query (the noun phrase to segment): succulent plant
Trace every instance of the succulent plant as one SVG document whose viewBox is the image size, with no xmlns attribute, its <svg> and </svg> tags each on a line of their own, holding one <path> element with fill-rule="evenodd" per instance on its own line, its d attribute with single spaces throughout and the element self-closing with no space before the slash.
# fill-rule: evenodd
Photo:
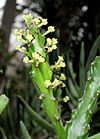
<svg viewBox="0 0 100 139">
<path fill-rule="evenodd" d="M 24 54 L 23 62 L 30 64 L 32 68 L 31 72 L 31 76 L 33 81 L 38 88 L 40 92 L 40 96 L 39 99 L 41 99 L 43 104 L 42 105 L 43 108 L 49 117 L 52 123 L 58 138 L 59 139 L 88 139 L 88 135 L 89 125 L 92 114 L 92 109 L 94 105 L 94 103 L 98 97 L 100 90 L 100 57 L 96 57 L 94 62 L 91 65 L 90 69 L 88 73 L 88 77 L 85 88 L 83 96 L 79 102 L 78 106 L 75 111 L 73 111 L 71 118 L 71 120 L 66 122 L 66 124 L 64 125 L 61 118 L 60 113 L 58 109 L 58 102 L 56 98 L 55 98 L 53 94 L 53 90 L 58 87 L 65 87 L 65 85 L 63 82 L 66 78 L 64 74 L 59 72 L 62 70 L 60 69 L 65 67 L 66 66 L 64 62 L 64 60 L 62 56 L 58 56 L 58 61 L 54 63 L 56 64 L 50 66 L 49 61 L 48 54 L 57 48 L 57 39 L 53 38 L 52 39 L 48 38 L 46 38 L 46 35 L 51 32 L 54 32 L 55 30 L 53 26 L 49 26 L 46 32 L 42 33 L 41 32 L 41 26 L 46 25 L 47 25 L 47 19 L 42 19 L 44 18 L 40 17 L 34 19 L 32 15 L 28 14 L 23 16 L 25 23 L 26 27 L 23 29 L 18 29 L 16 30 L 17 36 L 17 40 L 24 46 L 19 45 L 15 48 Z M 63 100 L 66 102 L 70 99 L 67 95 Z"/>
</svg>

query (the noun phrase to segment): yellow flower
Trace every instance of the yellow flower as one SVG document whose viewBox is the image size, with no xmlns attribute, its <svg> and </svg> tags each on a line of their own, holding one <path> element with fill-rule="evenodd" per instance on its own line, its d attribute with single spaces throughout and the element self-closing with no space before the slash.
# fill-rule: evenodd
<svg viewBox="0 0 100 139">
<path fill-rule="evenodd" d="M 37 68 L 39 64 L 45 62 L 45 58 L 40 55 L 36 52 L 35 52 L 33 53 L 32 54 L 33 60 L 35 64 L 35 65 Z"/>
<path fill-rule="evenodd" d="M 37 17 L 39 18 L 35 18 L 33 21 L 33 25 L 35 25 L 35 27 L 39 27 L 38 28 L 44 25 L 47 25 L 48 21 L 47 23 L 47 19 L 43 19 L 42 17 Z"/>
<path fill-rule="evenodd" d="M 57 48 L 57 46 L 56 45 L 52 45 L 52 50 L 58 49 Z"/>
<path fill-rule="evenodd" d="M 40 22 L 39 18 L 35 18 L 34 20 L 33 18 L 33 25 L 38 26 Z"/>
<path fill-rule="evenodd" d="M 58 43 L 57 39 L 53 38 L 52 39 L 52 45 L 56 45 Z"/>
<path fill-rule="evenodd" d="M 32 34 L 27 33 L 29 34 L 26 35 L 26 39 L 30 42 L 34 39 L 33 38 Z"/>
<path fill-rule="evenodd" d="M 61 73 L 60 80 L 66 80 L 66 78 L 65 74 Z"/>
<path fill-rule="evenodd" d="M 45 87 L 48 88 L 51 86 L 51 81 L 50 80 L 46 80 L 44 83 Z"/>
<path fill-rule="evenodd" d="M 41 63 L 45 62 L 45 58 L 41 56 L 40 55 L 39 59 L 38 59 L 40 63 Z"/>
<path fill-rule="evenodd" d="M 52 83 L 52 88 L 54 88 L 60 85 L 61 83 L 61 81 L 55 78 L 53 82 Z"/>
<path fill-rule="evenodd" d="M 29 63 L 29 59 L 26 55 L 23 59 L 24 64 L 25 63 Z"/>
<path fill-rule="evenodd" d="M 23 42 L 22 35 L 17 35 L 16 38 L 18 42 L 22 42 L 22 40 Z"/>
<path fill-rule="evenodd" d="M 54 32 L 55 30 L 56 29 L 52 26 L 49 26 L 48 29 L 42 36 L 44 36 L 51 32 Z"/>
<path fill-rule="evenodd" d="M 52 44 L 52 40 L 49 38 L 46 39 L 47 43 L 46 45 L 49 46 Z"/>
<path fill-rule="evenodd" d="M 16 50 L 20 51 L 21 49 L 20 45 L 17 45 L 16 48 Z"/>
<path fill-rule="evenodd" d="M 45 97 L 44 94 L 41 94 L 39 97 L 40 101 L 41 100 Z"/>
<path fill-rule="evenodd" d="M 43 25 L 47 25 L 48 24 L 47 19 L 43 19 L 42 17 L 42 23 Z"/>
<path fill-rule="evenodd" d="M 29 14 L 23 15 L 23 19 L 24 19 L 27 26 L 29 26 L 31 22 L 31 21 L 33 18 L 32 14 L 30 12 Z"/>
<path fill-rule="evenodd" d="M 66 95 L 63 99 L 63 102 L 67 102 L 69 99 L 68 95 L 67 97 Z"/>
<path fill-rule="evenodd" d="M 65 67 L 66 66 L 64 60 L 62 56 L 58 56 L 58 60 L 56 64 L 58 67 Z"/>
<path fill-rule="evenodd" d="M 52 70 L 55 69 L 59 70 L 61 67 L 65 67 L 66 65 L 62 56 L 58 56 L 58 61 L 54 64 L 56 65 L 52 65 L 51 68 Z"/>
<path fill-rule="evenodd" d="M 15 29 L 15 34 L 20 35 L 22 35 L 24 31 L 23 29 Z"/>
<path fill-rule="evenodd" d="M 16 47 L 16 51 L 17 50 L 23 53 L 26 53 L 27 51 L 25 47 L 20 47 L 20 45 L 17 45 Z"/>
<path fill-rule="evenodd" d="M 33 52 L 32 55 L 32 56 L 34 60 L 39 59 L 39 54 L 37 52 Z"/>
<path fill-rule="evenodd" d="M 55 30 L 56 29 L 52 26 L 49 26 L 48 28 L 48 32 L 54 32 Z"/>
</svg>

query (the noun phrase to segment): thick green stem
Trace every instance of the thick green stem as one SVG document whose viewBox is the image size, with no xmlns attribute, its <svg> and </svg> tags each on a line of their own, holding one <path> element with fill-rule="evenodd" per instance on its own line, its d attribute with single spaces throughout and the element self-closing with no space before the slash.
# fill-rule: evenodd
<svg viewBox="0 0 100 139">
<path fill-rule="evenodd" d="M 98 92 L 100 92 L 100 57 L 97 57 L 94 62 L 94 63 L 91 64 L 91 66 L 90 70 L 88 74 L 89 75 L 88 78 L 85 89 L 84 94 L 84 95 L 81 102 L 79 104 L 77 109 L 73 112 L 71 120 L 69 124 L 66 124 L 66 129 L 67 139 L 87 139 L 88 137 L 89 124 L 91 117 L 91 113 L 94 103 L 96 100 L 99 94 Z"/>
<path fill-rule="evenodd" d="M 45 95 L 43 99 L 43 107 L 45 111 L 48 115 L 53 125 L 58 137 L 58 139 L 64 139 L 65 137 L 64 129 L 63 126 L 60 115 L 57 109 L 58 106 L 56 105 L 58 105 L 57 102 L 53 96 L 51 92 L 50 94 Z"/>
</svg>

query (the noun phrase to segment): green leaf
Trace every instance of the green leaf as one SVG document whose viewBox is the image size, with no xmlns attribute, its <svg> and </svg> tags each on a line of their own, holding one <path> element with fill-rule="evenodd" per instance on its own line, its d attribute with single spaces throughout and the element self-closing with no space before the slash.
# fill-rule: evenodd
<svg viewBox="0 0 100 139">
<path fill-rule="evenodd" d="M 98 48 L 99 50 L 100 42 L 100 36 L 98 36 L 92 47 L 88 57 L 86 65 L 86 69 L 88 70 L 90 63 L 93 62 L 94 58 L 95 59 L 97 52 Z"/>
<path fill-rule="evenodd" d="M 41 126 L 49 131 L 49 132 L 54 133 L 54 130 L 52 126 L 44 119 L 33 110 L 24 100 L 21 96 L 17 96 L 21 101 L 24 105 L 26 109 L 25 110 L 28 114 L 32 120 L 34 120 Z"/>
<path fill-rule="evenodd" d="M 0 114 L 1 114 L 7 105 L 9 101 L 9 100 L 3 93 L 0 97 Z"/>
<path fill-rule="evenodd" d="M 96 134 L 88 138 L 89 139 L 100 139 L 100 133 Z"/>
<path fill-rule="evenodd" d="M 84 56 L 85 58 L 84 49 L 84 43 L 82 42 L 81 46 L 80 55 L 79 68 L 79 84 L 80 82 L 81 95 L 83 93 L 85 84 L 85 73 L 84 60 L 85 62 Z"/>
<path fill-rule="evenodd" d="M 26 139 L 31 139 L 31 138 L 23 122 L 21 120 L 20 123 L 20 127 L 22 134 L 23 138 Z"/>
<path fill-rule="evenodd" d="M 0 130 L 2 134 L 3 139 L 7 139 L 7 138 L 2 128 L 0 126 Z"/>
</svg>

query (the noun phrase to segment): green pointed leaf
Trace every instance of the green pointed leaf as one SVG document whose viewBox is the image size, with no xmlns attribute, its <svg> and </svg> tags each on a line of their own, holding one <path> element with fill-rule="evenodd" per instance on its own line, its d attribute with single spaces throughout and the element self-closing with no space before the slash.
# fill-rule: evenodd
<svg viewBox="0 0 100 139">
<path fill-rule="evenodd" d="M 0 114 L 1 114 L 7 105 L 9 101 L 9 100 L 3 93 L 0 97 Z"/>
<path fill-rule="evenodd" d="M 100 36 L 98 36 L 92 47 L 88 57 L 86 65 L 86 69 L 88 70 L 90 63 L 93 62 L 94 58 L 95 59 L 97 52 L 98 48 L 99 50 L 100 42 Z"/>
<path fill-rule="evenodd" d="M 22 134 L 23 138 L 26 139 L 31 139 L 31 138 L 23 122 L 21 120 L 20 123 L 20 127 Z"/>
</svg>

